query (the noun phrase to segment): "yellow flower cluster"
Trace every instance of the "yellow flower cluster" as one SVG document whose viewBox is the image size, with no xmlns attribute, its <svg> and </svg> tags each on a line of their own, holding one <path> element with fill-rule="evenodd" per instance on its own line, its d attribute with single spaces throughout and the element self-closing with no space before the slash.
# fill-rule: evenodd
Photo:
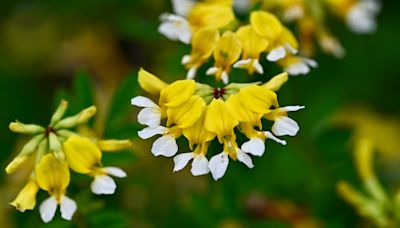
<svg viewBox="0 0 400 228">
<path fill-rule="evenodd" d="M 77 208 L 77 205 L 75 201 L 66 196 L 66 191 L 70 181 L 70 169 L 81 174 L 86 174 L 94 178 L 91 187 L 92 192 L 96 194 L 113 194 L 116 188 L 115 182 L 109 175 L 117 177 L 126 177 L 125 172 L 116 167 L 103 167 L 101 161 L 102 151 L 117 151 L 131 146 L 130 140 L 99 140 L 95 138 L 88 138 L 72 130 L 70 130 L 85 123 L 96 114 L 96 107 L 92 106 L 83 110 L 76 115 L 63 118 L 68 106 L 66 100 L 61 102 L 54 114 L 48 127 L 44 127 L 33 124 L 24 124 L 20 122 L 12 122 L 9 127 L 11 131 L 18 133 L 33 135 L 32 139 L 26 143 L 19 155 L 6 167 L 6 172 L 10 174 L 14 172 L 24 164 L 31 161 L 35 164 L 27 183 L 14 200 L 10 204 L 20 211 L 33 210 L 36 204 L 36 193 L 41 189 L 48 192 L 50 197 L 41 203 L 39 210 L 41 217 L 44 222 L 52 221 L 58 205 L 60 205 L 61 217 L 67 220 L 71 220 L 73 215 Z"/>
<path fill-rule="evenodd" d="M 188 69 L 187 78 L 190 79 L 194 78 L 198 69 L 212 57 L 214 60 L 214 66 L 208 69 L 206 75 L 215 75 L 217 80 L 222 80 L 225 84 L 229 84 L 229 74 L 232 67 L 246 69 L 249 74 L 256 72 L 260 74 L 264 73 L 263 67 L 260 63 L 260 55 L 265 54 L 267 61 L 276 62 L 283 67 L 290 75 L 307 74 L 311 67 L 316 67 L 317 63 L 313 60 L 297 56 L 299 46 L 297 40 L 293 34 L 275 15 L 264 10 L 256 10 L 251 12 L 249 18 L 249 23 L 241 24 L 238 18 L 235 17 L 233 1 L 201 1 L 188 4 L 188 0 L 174 1 L 176 5 L 180 4 L 184 6 L 176 7 L 177 14 L 163 14 L 161 18 L 162 22 L 158 31 L 167 37 L 174 40 L 179 40 L 192 46 L 190 54 L 186 55 L 182 58 L 182 64 Z"/>
<path fill-rule="evenodd" d="M 269 138 L 285 146 L 286 142 L 276 137 L 286 135 L 295 136 L 300 128 L 295 121 L 288 117 L 288 112 L 300 110 L 305 106 L 295 106 L 279 107 L 276 91 L 287 81 L 288 77 L 287 73 L 283 73 L 272 78 L 269 82 L 262 84 L 257 82 L 244 84 L 232 83 L 222 88 L 213 88 L 207 85 L 199 83 L 189 79 L 176 81 L 168 85 L 147 71 L 140 69 L 138 78 L 139 83 L 144 90 L 159 97 L 158 104 L 148 98 L 141 96 L 133 97 L 131 104 L 143 108 L 138 115 L 138 122 L 148 126 L 138 133 L 141 138 L 146 139 L 157 135 L 161 135 L 152 145 L 151 152 L 156 156 L 174 157 L 175 166 L 174 171 L 180 170 L 186 166 L 189 161 L 193 159 L 191 172 L 194 176 L 210 173 L 216 181 L 225 174 L 229 161 L 228 157 L 234 160 L 238 160 L 250 168 L 254 167 L 250 155 L 262 156 L 265 150 L 264 141 Z M 218 154 L 214 154 L 209 161 L 206 157 L 209 144 L 216 138 L 223 147 L 223 151 Z M 178 150 L 176 139 L 183 136 L 188 140 L 191 152 L 177 154 Z M 249 139 L 239 147 L 235 137 L 238 131 Z M 262 119 L 273 121 L 272 132 L 263 130 Z"/>
</svg>

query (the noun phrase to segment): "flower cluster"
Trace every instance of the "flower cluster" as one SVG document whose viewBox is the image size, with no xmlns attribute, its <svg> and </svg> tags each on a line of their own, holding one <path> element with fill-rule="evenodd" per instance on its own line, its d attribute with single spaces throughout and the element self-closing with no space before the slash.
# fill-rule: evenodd
<svg viewBox="0 0 400 228">
<path fill-rule="evenodd" d="M 120 177 L 121 178 L 126 176 L 125 172 L 119 168 L 115 167 L 103 167 L 101 161 L 102 151 L 117 151 L 131 146 L 130 140 L 99 140 L 95 138 L 88 138 L 72 130 L 78 126 L 84 124 L 95 115 L 97 108 L 93 106 L 87 108 L 75 115 L 63 118 L 68 106 L 66 100 L 61 102 L 54 114 L 48 127 L 44 127 L 33 124 L 24 124 L 20 122 L 12 122 L 9 127 L 11 131 L 18 133 L 33 135 L 32 139 L 26 143 L 19 155 L 6 167 L 6 172 L 9 174 L 14 172 L 24 164 L 32 160 L 34 164 L 34 168 L 31 172 L 28 182 L 11 204 L 18 210 L 22 212 L 26 210 L 33 210 L 36 204 L 36 193 L 41 189 L 48 192 L 50 197 L 41 204 L 39 209 L 41 217 L 44 222 L 52 221 L 58 205 L 60 205 L 61 217 L 67 220 L 71 220 L 73 215 L 77 208 L 77 203 L 66 195 L 67 188 L 70 182 L 70 169 L 78 173 L 88 175 L 94 178 L 90 188 L 94 194 L 113 194 L 116 188 L 116 184 L 110 176 Z"/>
<path fill-rule="evenodd" d="M 229 161 L 229 157 L 233 160 L 238 160 L 250 168 L 254 167 L 250 155 L 262 156 L 265 150 L 264 140 L 271 139 L 284 145 L 285 141 L 275 137 L 287 135 L 292 136 L 297 134 L 299 127 L 295 121 L 288 117 L 288 112 L 300 110 L 305 106 L 293 106 L 279 107 L 276 91 L 287 81 L 288 77 L 287 73 L 280 74 L 263 84 L 257 82 L 244 84 L 232 83 L 222 88 L 213 88 L 207 85 L 199 83 L 189 79 L 176 81 L 168 85 L 147 71 L 140 69 L 138 78 L 139 83 L 144 90 L 159 97 L 158 104 L 148 98 L 141 96 L 133 97 L 131 104 L 143 108 L 138 115 L 138 122 L 148 126 L 138 133 L 143 140 L 157 135 L 161 135 L 152 144 L 151 152 L 156 156 L 174 157 L 174 172 L 183 169 L 189 161 L 193 159 L 191 173 L 196 176 L 206 174 L 210 172 L 215 180 L 220 179 L 226 172 Z M 215 138 L 223 147 L 223 152 L 212 155 L 209 161 L 206 157 L 209 145 Z M 178 146 L 176 140 L 183 135 L 189 142 L 190 152 L 178 154 Z M 249 139 L 239 147 L 235 137 L 238 131 Z M 271 132 L 263 129 L 262 119 L 273 122 Z"/>
<path fill-rule="evenodd" d="M 256 10 L 251 12 L 249 18 L 249 23 L 241 23 L 239 19 L 235 17 L 233 1 L 227 0 L 202 1 L 196 2 L 185 0 L 174 0 L 175 15 L 166 13 L 161 16 L 162 23 L 159 27 L 159 32 L 163 34 L 170 39 L 181 41 L 192 46 L 190 54 L 183 56 L 182 63 L 188 70 L 187 79 L 193 79 L 199 67 L 208 61 L 212 55 L 215 64 L 207 70 L 206 75 L 215 75 L 217 80 L 222 80 L 225 84 L 229 84 L 229 74 L 232 67 L 246 69 L 249 74 L 257 73 L 261 74 L 265 73 L 260 62 L 260 56 L 265 54 L 267 61 L 276 62 L 283 67 L 285 71 L 292 75 L 306 74 L 310 71 L 310 67 L 317 67 L 316 61 L 303 57 L 297 56 L 299 45 L 297 39 L 289 29 L 273 14 L 264 10 Z"/>
</svg>

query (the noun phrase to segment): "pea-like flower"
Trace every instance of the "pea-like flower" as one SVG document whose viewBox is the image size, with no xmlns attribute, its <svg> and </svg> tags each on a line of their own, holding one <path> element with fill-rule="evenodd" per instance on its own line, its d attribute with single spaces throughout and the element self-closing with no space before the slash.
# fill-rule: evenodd
<svg viewBox="0 0 400 228">
<path fill-rule="evenodd" d="M 207 85 L 189 80 L 176 81 L 172 84 L 156 88 L 148 85 L 157 85 L 160 80 L 143 70 L 139 70 L 139 82 L 144 90 L 153 94 L 158 90 L 159 98 L 158 106 L 152 101 L 153 106 L 162 111 L 161 115 L 157 115 L 157 126 L 148 124 L 148 121 L 142 121 L 141 114 L 145 108 L 140 111 L 138 117 L 139 123 L 149 126 L 138 132 L 140 138 L 147 139 L 157 135 L 162 135 L 153 144 L 151 151 L 156 156 L 174 157 L 174 172 L 183 169 L 193 159 L 191 171 L 194 176 L 206 174 L 210 172 L 215 180 L 222 178 L 226 172 L 230 159 L 239 161 L 252 169 L 254 166 L 250 155 L 262 156 L 265 149 L 264 141 L 269 138 L 285 146 L 285 141 L 277 138 L 273 133 L 280 136 L 285 135 L 295 135 L 298 131 L 298 125 L 286 115 L 288 111 L 293 111 L 303 108 L 302 106 L 291 106 L 280 108 L 276 92 L 288 79 L 287 72 L 276 76 L 266 83 L 250 83 L 246 84 L 232 83 L 222 88 L 213 88 Z M 222 152 L 211 155 L 210 161 L 207 158 L 209 145 L 214 139 L 224 146 Z M 190 152 L 180 153 L 176 139 L 182 136 L 189 141 Z M 149 98 L 139 96 L 132 99 L 132 104 L 139 107 L 145 107 L 141 101 L 151 102 Z M 262 119 L 274 121 L 272 132 L 263 130 Z M 249 139 L 240 147 L 237 143 L 236 129 Z M 175 105 L 166 105 L 165 101 Z"/>
</svg>

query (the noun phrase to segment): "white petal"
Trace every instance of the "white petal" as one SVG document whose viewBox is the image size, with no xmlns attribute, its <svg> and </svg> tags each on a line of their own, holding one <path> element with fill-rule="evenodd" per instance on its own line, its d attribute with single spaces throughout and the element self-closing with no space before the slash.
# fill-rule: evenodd
<svg viewBox="0 0 400 228">
<path fill-rule="evenodd" d="M 302 74 L 304 75 L 309 73 L 310 69 L 309 66 L 302 62 L 296 62 L 298 63 L 294 63 L 288 66 L 285 70 L 286 71 L 291 75 L 295 75 L 294 76 Z"/>
<path fill-rule="evenodd" d="M 261 65 L 257 59 L 254 59 L 253 64 L 253 66 L 257 73 L 262 74 L 264 73 L 262 65 Z"/>
<path fill-rule="evenodd" d="M 309 66 L 313 68 L 319 67 L 318 66 L 318 64 L 315 60 L 307 58 L 303 58 L 303 61 Z"/>
<path fill-rule="evenodd" d="M 150 99 L 146 97 L 142 96 L 138 96 L 131 99 L 131 104 L 139 107 L 152 108 L 158 108 L 158 105 L 156 104 Z"/>
<path fill-rule="evenodd" d="M 303 17 L 304 16 L 304 12 L 303 8 L 299 5 L 296 5 L 286 9 L 284 12 L 283 17 L 284 21 L 289 22 L 291 22 L 295 20 Z"/>
<path fill-rule="evenodd" d="M 193 161 L 191 171 L 194 176 L 197 176 L 206 174 L 210 172 L 209 165 L 209 163 L 206 157 L 202 154 L 195 156 Z"/>
<path fill-rule="evenodd" d="M 253 168 L 254 166 L 252 160 L 250 156 L 241 150 L 239 148 L 237 151 L 237 159 L 241 162 L 245 164 L 248 168 Z"/>
<path fill-rule="evenodd" d="M 65 196 L 62 196 L 60 204 L 61 217 L 66 220 L 71 220 L 73 215 L 75 212 L 77 208 L 77 205 L 75 201 Z"/>
<path fill-rule="evenodd" d="M 242 13 L 243 13 L 249 10 L 249 9 L 251 5 L 251 4 L 250 0 L 234 0 L 234 2 L 233 6 L 235 10 L 236 11 Z"/>
<path fill-rule="evenodd" d="M 361 34 L 366 34 L 375 32 L 377 25 L 375 18 L 380 9 L 380 5 L 377 1 L 367 0 L 363 0 L 365 1 L 360 1 L 353 6 L 349 11 L 346 17 L 348 26 L 353 32 Z"/>
<path fill-rule="evenodd" d="M 265 147 L 264 140 L 256 137 L 255 138 L 251 138 L 250 140 L 242 144 L 241 149 L 243 152 L 252 154 L 253 155 L 258 156 L 262 156 L 265 150 Z"/>
<path fill-rule="evenodd" d="M 185 55 L 182 57 L 181 64 L 184 65 L 185 65 L 191 62 L 191 55 Z"/>
<path fill-rule="evenodd" d="M 229 76 L 226 71 L 223 71 L 221 77 L 221 79 L 225 85 L 229 83 Z"/>
<path fill-rule="evenodd" d="M 190 153 L 182 153 L 175 156 L 173 160 L 174 160 L 174 167 L 173 171 L 175 172 L 180 170 L 184 168 L 190 160 L 194 157 L 194 153 L 192 152 L 188 152 Z"/>
<path fill-rule="evenodd" d="M 267 131 L 264 132 L 264 133 L 267 138 L 267 139 L 271 139 L 277 142 L 278 143 L 283 144 L 281 145 L 286 145 L 286 141 L 284 140 L 282 140 L 274 136 L 271 132 Z"/>
<path fill-rule="evenodd" d="M 214 75 L 218 72 L 218 68 L 216 67 L 211 67 L 206 71 L 206 75 Z"/>
<path fill-rule="evenodd" d="M 285 45 L 284 45 L 287 51 L 288 51 L 292 54 L 297 54 L 298 52 L 298 50 L 292 47 L 289 43 L 285 43 Z"/>
<path fill-rule="evenodd" d="M 184 16 L 186 16 L 190 11 L 193 7 L 195 2 L 192 0 L 172 0 L 172 2 L 173 8 L 175 13 Z"/>
<path fill-rule="evenodd" d="M 153 108 L 143 108 L 138 114 L 138 122 L 143 125 L 146 125 L 150 127 L 155 127 L 160 125 L 161 119 L 161 113 L 157 107 L 157 109 Z"/>
<path fill-rule="evenodd" d="M 298 125 L 295 121 L 288 117 L 284 116 L 283 116 L 276 119 L 272 127 L 272 131 L 275 135 L 280 136 L 288 135 L 291 136 L 295 136 L 299 130 L 299 126 Z"/>
<path fill-rule="evenodd" d="M 216 155 L 211 158 L 209 162 L 209 168 L 214 179 L 217 180 L 224 176 L 225 173 L 227 169 L 229 162 L 228 155 L 226 152 L 222 152 L 222 153 Z"/>
<path fill-rule="evenodd" d="M 178 15 L 168 14 L 162 14 L 161 19 L 163 21 L 158 28 L 158 32 L 162 34 L 168 38 L 169 39 L 174 40 L 178 40 L 184 43 L 188 44 L 190 43 L 191 35 L 191 31 L 190 26 L 188 22 L 185 18 Z"/>
<path fill-rule="evenodd" d="M 119 178 L 125 178 L 127 176 L 126 172 L 121 169 L 117 167 L 106 167 L 102 169 L 108 174 Z"/>
<path fill-rule="evenodd" d="M 156 135 L 165 133 L 167 130 L 168 129 L 162 126 L 158 126 L 154 128 L 150 127 L 145 128 L 138 132 L 138 136 L 143 139 L 147 139 L 152 137 Z"/>
<path fill-rule="evenodd" d="M 280 109 L 287 112 L 291 112 L 300 110 L 305 108 L 305 106 L 302 106 L 297 105 L 293 106 L 287 106 L 279 108 Z"/>
<path fill-rule="evenodd" d="M 98 195 L 105 194 L 112 194 L 114 193 L 117 186 L 112 178 L 106 175 L 97 175 L 91 184 L 91 189 L 93 193 Z"/>
<path fill-rule="evenodd" d="M 57 207 L 57 200 L 52 196 L 50 197 L 41 203 L 39 210 L 40 212 L 41 219 L 46 223 L 50 222 L 53 218 L 55 214 Z"/>
<path fill-rule="evenodd" d="M 250 58 L 244 60 L 240 60 L 235 63 L 234 63 L 233 67 L 236 68 L 246 68 L 247 65 L 251 63 L 250 62 L 253 60 Z"/>
<path fill-rule="evenodd" d="M 166 157 L 170 157 L 174 156 L 177 152 L 178 151 L 178 147 L 176 141 L 174 137 L 169 135 L 166 135 L 159 138 L 153 143 L 152 148 L 151 150 L 154 155 L 157 156 L 161 155 Z"/>
<path fill-rule="evenodd" d="M 282 46 L 280 46 L 276 48 L 272 50 L 271 50 L 267 56 L 267 60 L 273 62 L 274 62 L 283 58 L 286 56 L 286 51 L 284 47 Z"/>
<path fill-rule="evenodd" d="M 194 79 L 196 75 L 197 71 L 197 68 L 196 67 L 192 67 L 192 69 L 191 67 L 187 73 L 186 78 L 189 79 Z"/>
</svg>

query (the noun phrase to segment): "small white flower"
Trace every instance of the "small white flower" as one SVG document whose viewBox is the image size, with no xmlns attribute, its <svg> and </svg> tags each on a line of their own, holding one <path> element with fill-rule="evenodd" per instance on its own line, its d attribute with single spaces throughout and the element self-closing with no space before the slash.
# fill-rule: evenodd
<svg viewBox="0 0 400 228">
<path fill-rule="evenodd" d="M 141 96 L 139 96 L 132 98 L 131 103 L 131 104 L 139 107 L 143 107 L 143 109 L 139 112 L 138 117 L 138 122 L 141 124 L 146 125 L 153 128 L 160 125 L 161 119 L 161 112 L 160 107 L 151 100 L 149 98 Z"/>
<path fill-rule="evenodd" d="M 114 194 L 116 187 L 117 187 L 115 182 L 109 175 L 120 178 L 122 178 L 126 177 L 126 173 L 121 169 L 117 167 L 106 167 L 101 169 L 104 174 L 98 175 L 96 175 L 91 185 L 91 189 L 93 193 L 98 195 L 105 194 Z"/>
<path fill-rule="evenodd" d="M 181 16 L 172 14 L 169 14 L 165 13 L 167 14 L 162 14 L 160 18 L 162 22 L 161 23 L 158 29 L 158 31 L 169 39 L 172 40 L 178 40 L 186 44 L 190 44 L 192 35 L 192 33 L 190 25 L 186 18 L 185 18 Z"/>
<path fill-rule="evenodd" d="M 318 66 L 317 62 L 311 59 L 306 58 L 302 57 L 298 57 L 298 60 L 300 60 L 293 63 L 292 63 L 284 69 L 290 75 L 294 76 L 302 74 L 305 75 L 309 73 L 310 71 L 310 67 L 315 68 Z"/>
<path fill-rule="evenodd" d="M 209 166 L 208 168 L 209 163 L 206 157 L 202 153 L 200 154 L 196 154 L 192 152 L 188 152 L 190 153 L 183 153 L 179 154 L 174 157 L 174 164 L 175 164 L 174 168 L 174 172 L 178 171 L 182 169 L 187 165 L 189 161 L 193 159 L 191 171 L 194 176 L 197 176 L 209 173 L 210 171 Z"/>
<path fill-rule="evenodd" d="M 299 129 L 297 122 L 290 118 L 286 116 L 278 116 L 274 121 L 274 123 L 272 127 L 272 131 L 274 135 L 279 136 L 289 135 L 290 136 L 294 136 L 298 133 Z M 287 106 L 280 108 L 276 109 L 277 112 L 288 112 L 297 111 L 306 107 L 302 106 Z"/>
<path fill-rule="evenodd" d="M 381 6 L 380 2 L 373 0 L 361 0 L 353 6 L 346 15 L 346 19 L 348 27 L 355 33 L 362 34 L 366 34 L 375 32 L 377 27 L 376 17 L 380 10 Z"/>
<path fill-rule="evenodd" d="M 59 203 L 56 198 L 53 196 L 49 197 L 49 198 L 42 202 L 39 209 L 41 218 L 42 218 L 43 222 L 47 223 L 51 221 L 54 217 L 58 204 L 60 204 L 61 217 L 66 220 L 71 220 L 73 215 L 77 209 L 77 205 L 75 201 L 63 195 L 60 199 Z"/>
</svg>

